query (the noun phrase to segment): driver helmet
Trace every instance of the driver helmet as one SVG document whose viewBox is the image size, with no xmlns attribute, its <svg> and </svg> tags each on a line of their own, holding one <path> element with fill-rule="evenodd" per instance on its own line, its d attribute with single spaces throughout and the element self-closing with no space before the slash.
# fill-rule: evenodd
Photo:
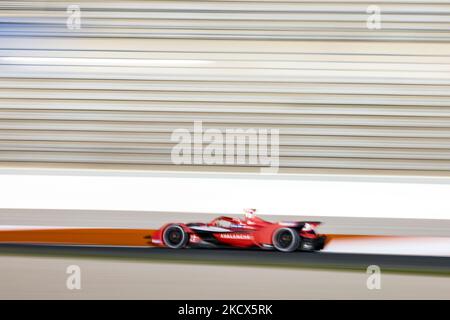
<svg viewBox="0 0 450 320">
<path fill-rule="evenodd" d="M 251 219 L 255 217 L 256 213 L 256 209 L 244 209 L 245 215 L 245 216 L 247 219 Z"/>
</svg>

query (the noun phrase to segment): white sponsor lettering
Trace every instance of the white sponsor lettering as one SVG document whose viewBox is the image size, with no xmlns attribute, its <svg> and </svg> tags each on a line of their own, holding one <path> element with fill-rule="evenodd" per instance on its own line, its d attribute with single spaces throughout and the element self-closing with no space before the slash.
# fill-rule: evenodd
<svg viewBox="0 0 450 320">
<path fill-rule="evenodd" d="M 220 234 L 220 238 L 225 239 L 230 239 L 247 240 L 251 240 L 252 238 L 252 236 L 247 234 L 243 234 L 229 233 L 223 233 L 225 234 Z"/>
</svg>

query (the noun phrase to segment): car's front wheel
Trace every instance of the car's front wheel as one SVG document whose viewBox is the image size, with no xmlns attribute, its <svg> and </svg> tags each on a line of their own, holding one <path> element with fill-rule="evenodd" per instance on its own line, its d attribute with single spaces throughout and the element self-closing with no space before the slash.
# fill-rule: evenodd
<svg viewBox="0 0 450 320">
<path fill-rule="evenodd" d="M 285 252 L 291 252 L 297 250 L 299 247 L 301 239 L 298 233 L 295 229 L 289 228 L 279 228 L 274 232 L 272 240 L 274 248 L 280 251 Z"/>
<path fill-rule="evenodd" d="M 186 232 L 180 225 L 169 225 L 168 227 L 164 229 L 163 236 L 163 240 L 165 245 L 170 248 L 174 249 L 178 249 L 186 247 L 187 244 L 189 239 L 189 235 Z"/>
</svg>

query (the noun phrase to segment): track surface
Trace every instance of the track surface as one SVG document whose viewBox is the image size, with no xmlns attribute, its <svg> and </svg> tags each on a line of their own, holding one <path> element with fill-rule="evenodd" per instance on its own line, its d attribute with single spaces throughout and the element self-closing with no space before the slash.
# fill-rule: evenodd
<svg viewBox="0 0 450 320">
<path fill-rule="evenodd" d="M 187 250 L 175 251 L 167 249 L 141 248 L 58 247 L 14 245 L 0 245 L 0 299 L 228 299 L 450 299 L 450 258 L 336 254 L 329 253 L 309 254 L 295 253 L 289 254 L 244 250 Z M 368 276 L 366 269 L 370 264 L 378 264 L 381 268 L 381 289 L 369 290 L 367 286 Z M 77 265 L 81 271 L 81 290 L 68 290 L 66 286 L 68 278 L 67 267 Z M 386 272 L 396 270 L 415 271 L 398 273 Z"/>
<path fill-rule="evenodd" d="M 450 257 L 399 256 L 391 255 L 349 254 L 319 252 L 321 253 L 307 253 L 297 252 L 289 254 L 272 251 L 234 249 L 194 249 L 176 250 L 161 248 L 102 247 L 55 246 L 9 244 L 1 244 L 0 249 L 0 255 L 9 254 L 52 256 L 124 259 L 151 261 L 187 262 L 201 264 L 205 263 L 210 264 L 243 265 L 281 267 L 320 268 L 349 270 L 365 270 L 370 265 L 378 265 L 382 270 L 389 271 L 437 273 L 446 275 L 450 275 Z"/>
<path fill-rule="evenodd" d="M 159 228 L 168 222 L 206 222 L 222 214 L 143 211 L 75 210 L 14 209 L 0 209 L 0 242 L 7 243 L 106 245 L 131 246 L 146 246 L 148 241 L 143 238 L 147 233 Z M 262 216 L 261 217 L 270 221 L 312 220 L 324 222 L 317 231 L 329 235 L 334 235 L 334 239 L 340 235 L 363 235 L 376 236 L 374 238 L 346 239 L 333 240 L 326 246 L 325 251 L 335 253 L 347 253 L 383 255 L 387 254 L 433 256 L 450 256 L 450 220 L 420 219 L 396 219 L 308 216 Z M 380 236 L 392 236 L 396 238 L 376 238 Z M 16 233 L 12 230 L 24 230 Z M 238 217 L 243 215 L 230 215 Z"/>
<path fill-rule="evenodd" d="M 83 258 L 67 257 L 14 256 L 0 255 L 0 299 L 183 299 L 340 299 L 450 299 L 450 277 L 415 274 L 400 274 L 381 272 L 381 290 L 369 290 L 366 284 L 369 276 L 364 270 L 344 271 L 317 269 L 234 266 L 170 263 L 157 261 Z M 66 283 L 68 279 L 67 268 L 73 265 L 79 266 L 81 271 L 81 290 L 67 290 Z"/>
</svg>

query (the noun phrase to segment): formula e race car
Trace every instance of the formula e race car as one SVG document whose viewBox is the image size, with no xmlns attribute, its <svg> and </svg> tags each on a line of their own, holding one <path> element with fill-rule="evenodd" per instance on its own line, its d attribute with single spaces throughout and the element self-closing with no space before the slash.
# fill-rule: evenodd
<svg viewBox="0 0 450 320">
<path fill-rule="evenodd" d="M 324 248 L 326 236 L 318 234 L 314 230 L 321 222 L 302 221 L 290 222 L 269 222 L 255 216 L 255 209 L 248 209 L 244 219 L 235 218 L 223 216 L 217 218 L 208 223 L 170 223 L 165 225 L 152 236 L 151 240 L 154 245 L 176 249 L 191 247 L 205 247 L 209 248 L 226 247 L 248 248 L 257 247 L 264 249 L 274 249 L 284 252 L 290 252 L 298 250 L 305 251 L 318 251 Z"/>
</svg>

